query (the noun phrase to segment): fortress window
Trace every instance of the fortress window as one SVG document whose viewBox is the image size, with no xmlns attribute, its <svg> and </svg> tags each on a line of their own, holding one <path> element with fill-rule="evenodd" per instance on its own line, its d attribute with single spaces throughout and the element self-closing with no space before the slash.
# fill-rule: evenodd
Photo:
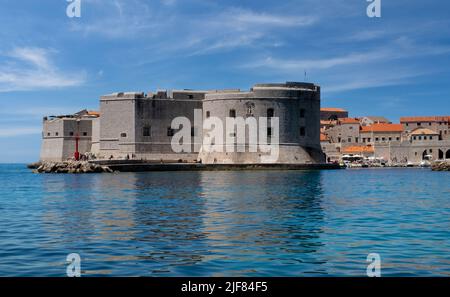
<svg viewBox="0 0 450 297">
<path fill-rule="evenodd" d="M 392 141 L 392 137 L 389 137 L 389 141 Z"/>
<path fill-rule="evenodd" d="M 306 128 L 305 127 L 301 127 L 300 130 L 300 136 L 305 136 L 306 134 Z"/>
<path fill-rule="evenodd" d="M 300 118 L 305 118 L 305 109 L 300 109 Z"/>
<path fill-rule="evenodd" d="M 352 138 L 349 137 L 348 140 L 349 144 L 350 143 L 352 142 Z"/>
<path fill-rule="evenodd" d="M 357 136 L 355 139 L 356 144 L 357 143 L 359 142 L 359 138 Z"/>
<path fill-rule="evenodd" d="M 127 137 L 127 134 L 126 133 L 122 133 L 119 135 L 123 138 Z"/>
<path fill-rule="evenodd" d="M 229 117 L 234 118 L 236 117 L 236 110 L 235 109 L 231 109 L 229 112 Z"/>
<path fill-rule="evenodd" d="M 209 118 L 210 116 L 210 111 L 206 111 L 206 118 Z"/>
<path fill-rule="evenodd" d="M 50 133 L 48 131 L 47 136 L 50 136 Z"/>
<path fill-rule="evenodd" d="M 421 125 L 420 121 L 418 124 L 417 122 L 417 126 L 421 126 Z"/>
<path fill-rule="evenodd" d="M 83 136 L 87 136 L 89 134 L 87 132 L 83 132 Z"/>
<path fill-rule="evenodd" d="M 189 95 L 188 96 L 189 99 L 193 99 L 194 97 L 195 96 L 191 94 Z"/>
<path fill-rule="evenodd" d="M 371 142 L 371 138 L 368 138 L 368 142 Z"/>
<path fill-rule="evenodd" d="M 363 138 L 363 143 L 366 143 L 366 138 Z"/>
<path fill-rule="evenodd" d="M 148 137 L 150 136 L 151 128 L 149 127 L 143 127 L 143 135 L 144 137 Z"/>
<path fill-rule="evenodd" d="M 267 129 L 267 135 L 268 137 L 272 137 L 272 129 L 273 128 L 269 127 Z"/>
<path fill-rule="evenodd" d="M 338 137 L 338 141 L 340 144 L 341 140 L 341 137 Z"/>
<path fill-rule="evenodd" d="M 191 127 L 191 137 L 194 137 L 196 134 L 196 128 L 195 127 Z"/>
<path fill-rule="evenodd" d="M 273 108 L 269 108 L 268 110 L 267 108 L 267 116 L 268 118 L 272 118 L 274 115 L 274 109 Z"/>
<path fill-rule="evenodd" d="M 54 134 L 57 136 L 60 134 L 57 132 Z"/>
<path fill-rule="evenodd" d="M 375 137 L 375 141 L 378 142 L 379 140 L 378 136 L 376 139 Z"/>
<path fill-rule="evenodd" d="M 253 117 L 253 111 L 255 107 L 255 104 L 252 102 L 248 102 L 245 104 L 246 108 L 246 116 L 249 117 Z"/>
<path fill-rule="evenodd" d="M 72 136 L 74 135 L 74 132 L 69 132 L 69 135 Z"/>
<path fill-rule="evenodd" d="M 397 137 L 396 140 L 399 141 L 400 141 L 400 137 Z"/>
<path fill-rule="evenodd" d="M 167 132 L 167 136 L 171 137 L 174 136 L 174 129 L 173 129 L 170 127 L 168 127 Z"/>
</svg>

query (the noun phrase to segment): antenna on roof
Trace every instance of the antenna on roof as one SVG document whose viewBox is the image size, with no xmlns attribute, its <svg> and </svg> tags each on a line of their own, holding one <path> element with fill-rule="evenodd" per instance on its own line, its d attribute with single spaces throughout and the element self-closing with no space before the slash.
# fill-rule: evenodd
<svg viewBox="0 0 450 297">
<path fill-rule="evenodd" d="M 306 79 L 307 75 L 306 70 L 304 70 L 304 80 L 306 83 Z"/>
</svg>

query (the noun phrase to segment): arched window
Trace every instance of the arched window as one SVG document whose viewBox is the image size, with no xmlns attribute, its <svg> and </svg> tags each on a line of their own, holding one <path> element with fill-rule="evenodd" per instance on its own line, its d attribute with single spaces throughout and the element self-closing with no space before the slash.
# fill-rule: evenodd
<svg viewBox="0 0 450 297">
<path fill-rule="evenodd" d="M 306 134 L 306 128 L 304 127 L 300 127 L 300 136 L 304 137 Z"/>
<path fill-rule="evenodd" d="M 268 110 L 267 108 L 267 118 L 272 118 L 274 115 L 274 110 L 273 108 L 269 108 Z"/>
<path fill-rule="evenodd" d="M 148 125 L 147 127 L 143 127 L 143 136 L 145 137 L 149 137 L 151 134 L 151 129 Z"/>
<path fill-rule="evenodd" d="M 305 118 L 305 113 L 306 113 L 305 109 L 301 108 L 303 109 L 300 109 L 300 118 Z"/>
<path fill-rule="evenodd" d="M 246 112 L 246 116 L 251 117 L 249 116 L 253 116 L 253 112 L 255 107 L 255 104 L 252 102 L 247 102 L 246 104 L 245 102 Z"/>
<path fill-rule="evenodd" d="M 422 154 L 422 160 L 425 160 L 427 155 L 428 155 L 427 152 L 427 150 L 425 150 Z"/>
</svg>

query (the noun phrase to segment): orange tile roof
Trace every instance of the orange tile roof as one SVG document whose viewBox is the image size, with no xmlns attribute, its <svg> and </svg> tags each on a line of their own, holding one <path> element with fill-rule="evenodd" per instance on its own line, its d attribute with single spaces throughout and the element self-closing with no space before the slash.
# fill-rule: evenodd
<svg viewBox="0 0 450 297">
<path fill-rule="evenodd" d="M 326 141 L 330 140 L 329 139 L 327 135 L 322 133 L 320 135 L 320 140 L 321 142 Z"/>
<path fill-rule="evenodd" d="M 347 110 L 340 108 L 322 108 L 319 110 L 323 111 L 328 112 L 347 112 Z"/>
<path fill-rule="evenodd" d="M 424 128 L 417 128 L 419 129 L 415 129 L 411 134 L 412 135 L 438 135 L 440 134 L 430 129 Z"/>
<path fill-rule="evenodd" d="M 401 117 L 400 120 L 401 123 L 412 122 L 450 122 L 450 116 L 424 116 L 422 117 Z"/>
<path fill-rule="evenodd" d="M 344 148 L 342 152 L 346 154 L 364 153 L 374 153 L 374 147 L 372 146 L 351 146 Z"/>
<path fill-rule="evenodd" d="M 330 125 L 335 123 L 335 121 L 331 120 L 321 120 L 320 123 L 322 125 Z"/>
<path fill-rule="evenodd" d="M 402 124 L 391 124 L 381 123 L 377 123 L 369 126 L 362 126 L 361 128 L 361 132 L 403 132 L 403 128 Z"/>
<path fill-rule="evenodd" d="M 344 124 L 358 124 L 360 123 L 358 119 L 354 118 L 341 118 L 340 120 L 339 118 L 339 123 Z"/>
<path fill-rule="evenodd" d="M 96 111 L 88 111 L 87 114 L 90 115 L 99 117 L 100 116 L 100 112 Z"/>
</svg>

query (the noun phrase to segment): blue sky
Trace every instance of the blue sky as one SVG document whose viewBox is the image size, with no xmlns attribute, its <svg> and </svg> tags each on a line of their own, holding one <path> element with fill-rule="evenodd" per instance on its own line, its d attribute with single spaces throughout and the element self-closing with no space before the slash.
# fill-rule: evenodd
<svg viewBox="0 0 450 297">
<path fill-rule="evenodd" d="M 97 109 L 99 95 L 120 91 L 149 91 L 158 88 L 238 88 L 247 89 L 256 82 L 302 81 L 306 80 L 322 85 L 322 106 L 347 108 L 352 116 L 369 115 L 383 115 L 396 122 L 403 115 L 450 115 L 450 2 L 443 0 L 416 1 L 408 0 L 382 0 L 382 18 L 368 18 L 366 14 L 367 0 L 299 0 L 293 1 L 235 0 L 81 0 L 81 18 L 70 19 L 66 15 L 67 0 L 0 0 L 0 145 L 0 162 L 29 162 L 39 159 L 41 116 L 74 112 L 84 108 Z"/>
</svg>

